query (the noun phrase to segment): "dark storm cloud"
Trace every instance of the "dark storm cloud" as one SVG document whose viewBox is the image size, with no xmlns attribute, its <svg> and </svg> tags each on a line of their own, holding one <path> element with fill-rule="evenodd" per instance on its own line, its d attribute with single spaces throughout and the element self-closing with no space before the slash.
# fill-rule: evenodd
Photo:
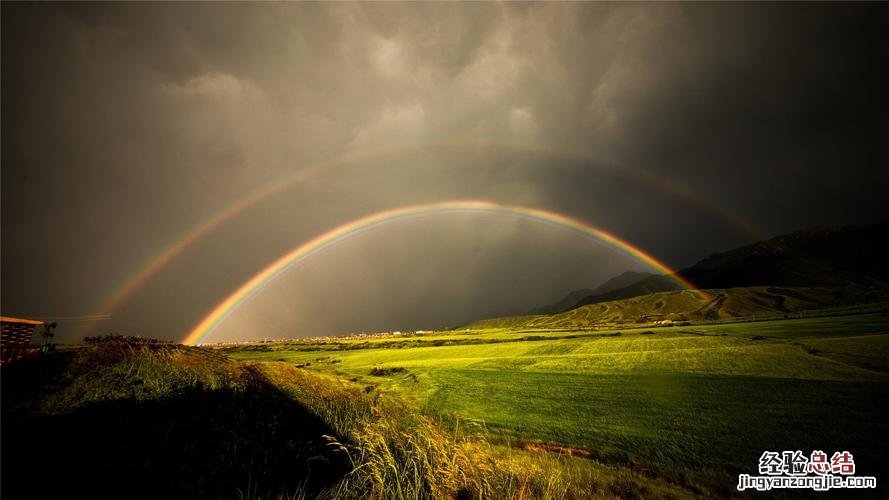
<svg viewBox="0 0 889 500">
<path fill-rule="evenodd" d="M 681 57 L 689 62 L 680 66 L 680 71 L 663 71 L 662 90 L 639 98 L 629 119 L 640 141 L 626 147 L 625 157 L 655 171 L 688 180 L 692 184 L 714 193 L 773 232 L 786 231 L 803 224 L 833 224 L 881 220 L 886 214 L 885 197 L 878 195 L 875 187 L 885 183 L 886 142 L 880 139 L 887 117 L 887 77 L 879 62 L 889 56 L 887 45 L 878 35 L 887 27 L 885 6 L 860 5 L 841 8 L 830 4 L 723 6 L 712 5 L 690 6 L 683 10 L 686 29 L 682 32 Z"/>
<path fill-rule="evenodd" d="M 85 314 L 169 243 L 252 190 L 321 160 L 389 148 L 394 152 L 343 165 L 310 178 L 248 210 L 182 254 L 148 282 L 101 327 L 178 338 L 227 293 L 284 251 L 341 223 L 385 208 L 447 199 L 476 198 L 559 211 L 608 229 L 677 267 L 753 238 L 700 199 L 704 198 L 773 234 L 805 225 L 863 223 L 885 218 L 887 83 L 881 64 L 887 57 L 885 6 L 874 4 L 453 4 L 449 3 L 277 4 L 3 4 L 2 18 L 2 297 L 4 313 L 61 316 Z M 356 239 L 295 271 L 234 315 L 227 335 L 263 336 L 248 325 L 267 324 L 274 332 L 327 333 L 361 329 L 435 327 L 498 311 L 519 310 L 551 301 L 572 288 L 587 287 L 639 264 L 567 235 L 506 221 L 434 220 L 428 227 L 387 227 L 378 234 Z M 636 173 L 640 169 L 701 195 L 693 200 Z M 75 335 L 72 325 L 63 325 L 59 335 Z"/>
</svg>

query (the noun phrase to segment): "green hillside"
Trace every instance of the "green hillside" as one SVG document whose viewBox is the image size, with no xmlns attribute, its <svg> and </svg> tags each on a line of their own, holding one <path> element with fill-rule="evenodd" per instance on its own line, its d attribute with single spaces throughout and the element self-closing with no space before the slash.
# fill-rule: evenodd
<svg viewBox="0 0 889 500">
<path fill-rule="evenodd" d="M 509 317 L 480 320 L 465 326 L 472 329 L 496 328 L 549 329 L 580 329 L 631 324 L 653 324 L 659 322 L 714 321 L 738 318 L 773 317 L 826 308 L 885 300 L 886 294 L 881 290 L 871 290 L 853 287 L 843 288 L 817 287 L 761 287 L 754 287 L 723 289 L 667 291 L 624 299 L 585 305 L 559 314 Z"/>
</svg>

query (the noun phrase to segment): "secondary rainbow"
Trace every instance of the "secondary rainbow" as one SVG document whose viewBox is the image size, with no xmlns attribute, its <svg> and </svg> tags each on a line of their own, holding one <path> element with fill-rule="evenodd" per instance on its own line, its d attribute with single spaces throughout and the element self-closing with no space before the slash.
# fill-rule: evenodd
<svg viewBox="0 0 889 500">
<path fill-rule="evenodd" d="M 421 216 L 452 213 L 489 213 L 507 215 L 551 224 L 571 230 L 608 244 L 641 261 L 667 276 L 681 287 L 692 290 L 696 287 L 651 255 L 610 233 L 581 221 L 558 213 L 540 209 L 498 204 L 486 201 L 470 200 L 458 200 L 427 204 L 407 206 L 381 211 L 343 224 L 299 245 L 267 266 L 242 285 L 221 302 L 194 327 L 183 340 L 183 344 L 198 344 L 241 304 L 275 279 L 306 258 L 348 238 L 388 223 Z"/>
</svg>

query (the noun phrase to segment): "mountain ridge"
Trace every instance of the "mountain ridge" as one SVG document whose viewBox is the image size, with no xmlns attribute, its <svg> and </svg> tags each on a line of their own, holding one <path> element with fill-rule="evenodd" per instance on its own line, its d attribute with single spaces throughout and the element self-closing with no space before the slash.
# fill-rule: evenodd
<svg viewBox="0 0 889 500">
<path fill-rule="evenodd" d="M 672 310 L 673 317 L 679 319 L 717 319 L 748 314 L 779 314 L 790 311 L 886 300 L 889 296 L 889 220 L 877 224 L 831 228 L 819 227 L 803 229 L 711 255 L 676 273 L 702 290 L 699 296 L 715 297 L 715 302 L 688 301 L 685 297 L 695 292 L 683 291 L 674 279 L 667 275 L 649 275 L 626 286 L 588 295 L 568 307 L 570 300 L 580 295 L 583 290 L 576 290 L 555 304 L 541 308 L 566 307 L 560 311 L 478 321 L 469 325 L 505 323 L 514 324 L 570 324 L 570 321 L 539 319 L 543 317 L 555 318 L 568 314 L 591 316 L 595 305 L 607 304 L 606 310 L 611 311 L 623 309 L 634 312 L 609 316 L 610 320 L 634 322 L 663 315 L 664 310 L 675 308 L 671 301 L 679 301 L 687 310 Z M 657 294 L 662 300 L 656 308 L 657 299 L 649 305 L 644 298 Z M 616 283 L 623 274 L 604 283 Z M 725 303 L 736 305 L 726 309 Z"/>
<path fill-rule="evenodd" d="M 880 223 L 863 226 L 847 226 L 836 228 L 817 227 L 796 231 L 723 252 L 712 254 L 676 274 L 703 289 L 761 286 L 809 287 L 817 286 L 842 287 L 851 284 L 862 286 L 883 286 L 889 283 L 889 264 L 885 256 L 889 254 L 889 220 Z M 589 304 L 634 297 L 651 293 L 681 289 L 678 284 L 664 275 L 656 275 L 608 293 L 588 296 L 578 301 L 573 308 Z"/>
</svg>

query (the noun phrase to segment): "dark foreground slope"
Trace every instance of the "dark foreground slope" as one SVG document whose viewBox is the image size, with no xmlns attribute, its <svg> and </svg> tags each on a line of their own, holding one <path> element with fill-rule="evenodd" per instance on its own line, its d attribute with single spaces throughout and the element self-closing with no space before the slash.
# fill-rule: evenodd
<svg viewBox="0 0 889 500">
<path fill-rule="evenodd" d="M 210 352 L 177 345 L 115 342 L 25 360 L 2 367 L 3 419 L 2 498 L 231 498 L 316 492 L 339 480 L 348 469 L 341 456 L 332 452 L 320 436 L 334 434 L 327 425 L 266 380 L 260 373 Z"/>
</svg>

